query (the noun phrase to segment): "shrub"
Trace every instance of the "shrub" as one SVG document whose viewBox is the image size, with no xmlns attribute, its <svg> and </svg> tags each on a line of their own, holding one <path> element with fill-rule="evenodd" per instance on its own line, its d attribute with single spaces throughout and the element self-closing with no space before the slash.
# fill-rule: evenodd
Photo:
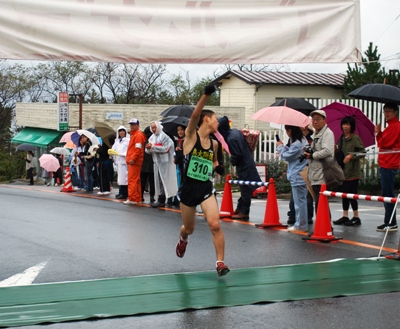
<svg viewBox="0 0 400 329">
<path fill-rule="evenodd" d="M 20 178 L 25 176 L 25 166 L 24 153 L 10 154 L 0 150 L 0 182 L 9 181 L 16 178 Z"/>
<path fill-rule="evenodd" d="M 275 160 L 269 160 L 264 162 L 259 162 L 259 164 L 265 164 L 267 167 L 267 181 L 271 178 L 273 178 L 275 183 L 276 194 L 277 193 L 288 193 L 291 191 L 291 187 L 290 183 L 287 179 L 287 163 L 284 162 L 277 159 L 273 159 Z"/>
</svg>

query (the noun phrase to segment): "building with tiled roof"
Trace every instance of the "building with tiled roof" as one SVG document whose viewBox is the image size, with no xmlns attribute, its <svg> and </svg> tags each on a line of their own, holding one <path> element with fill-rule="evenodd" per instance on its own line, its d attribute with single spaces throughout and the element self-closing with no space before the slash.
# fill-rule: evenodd
<svg viewBox="0 0 400 329">
<path fill-rule="evenodd" d="M 212 83 L 220 86 L 221 96 L 220 106 L 240 106 L 245 108 L 245 123 L 249 128 L 262 129 L 267 129 L 269 124 L 261 122 L 256 122 L 249 117 L 260 109 L 271 105 L 276 101 L 284 98 L 293 97 L 303 98 L 318 104 L 318 100 L 331 99 L 343 99 L 343 90 L 344 74 L 313 73 L 295 72 L 275 72 L 267 71 L 257 72 L 232 70 L 225 73 L 213 81 Z"/>
</svg>

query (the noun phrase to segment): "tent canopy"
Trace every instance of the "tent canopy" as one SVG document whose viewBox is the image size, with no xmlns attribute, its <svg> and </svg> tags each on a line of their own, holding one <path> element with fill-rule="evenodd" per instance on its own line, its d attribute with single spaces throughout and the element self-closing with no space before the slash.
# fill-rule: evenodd
<svg viewBox="0 0 400 329">
<path fill-rule="evenodd" d="M 36 146 L 45 148 L 49 145 L 59 145 L 59 141 L 62 136 L 65 132 L 62 132 L 54 130 L 35 128 L 26 127 L 14 137 L 13 137 L 10 142 L 19 144 L 24 143 L 28 143 Z"/>
</svg>

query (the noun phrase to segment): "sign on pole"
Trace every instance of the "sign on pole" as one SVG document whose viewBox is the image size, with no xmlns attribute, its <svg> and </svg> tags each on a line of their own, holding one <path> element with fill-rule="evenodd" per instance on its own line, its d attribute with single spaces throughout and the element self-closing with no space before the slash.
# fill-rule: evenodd
<svg viewBox="0 0 400 329">
<path fill-rule="evenodd" d="M 69 96 L 68 92 L 59 92 L 58 95 L 58 131 L 66 131 L 69 129 L 68 120 L 69 104 L 68 102 Z"/>
</svg>

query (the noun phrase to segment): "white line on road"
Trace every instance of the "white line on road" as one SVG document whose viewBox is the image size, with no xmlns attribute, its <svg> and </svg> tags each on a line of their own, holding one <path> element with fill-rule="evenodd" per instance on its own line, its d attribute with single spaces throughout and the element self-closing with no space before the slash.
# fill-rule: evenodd
<svg viewBox="0 0 400 329">
<path fill-rule="evenodd" d="M 24 272 L 16 274 L 0 282 L 0 287 L 20 286 L 25 285 L 30 285 L 34 281 L 41 271 L 46 265 L 48 261 L 45 261 L 40 263 L 25 270 Z"/>
</svg>

